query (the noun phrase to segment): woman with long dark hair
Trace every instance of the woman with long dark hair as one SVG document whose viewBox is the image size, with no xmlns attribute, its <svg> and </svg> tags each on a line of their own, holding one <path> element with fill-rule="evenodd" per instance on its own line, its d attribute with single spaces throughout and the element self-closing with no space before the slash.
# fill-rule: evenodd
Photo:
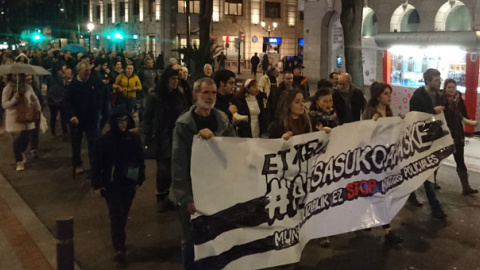
<svg viewBox="0 0 480 270">
<path fill-rule="evenodd" d="M 370 90 L 371 92 L 370 99 L 367 104 L 367 107 L 363 114 L 363 120 L 371 119 L 376 120 L 381 117 L 392 117 L 393 113 L 390 107 L 392 89 L 391 86 L 385 83 L 374 82 L 371 86 Z M 403 239 L 396 233 L 392 230 L 390 224 L 386 224 L 382 226 L 385 233 L 385 242 L 392 244 L 399 244 L 403 242 Z"/>
<path fill-rule="evenodd" d="M 363 115 L 363 119 L 372 119 L 376 120 L 380 117 L 390 117 L 394 115 L 390 106 L 392 89 L 391 86 L 385 83 L 374 82 L 371 86 L 370 90 L 371 94 L 370 99 L 367 104 L 367 108 L 364 111 Z"/>
<path fill-rule="evenodd" d="M 280 99 L 279 105 L 277 109 L 277 113 L 278 119 L 269 126 L 269 138 L 282 138 L 286 140 L 293 136 L 308 133 L 312 131 L 310 119 L 305 109 L 303 91 L 296 89 L 289 91 L 285 91 Z"/>
</svg>

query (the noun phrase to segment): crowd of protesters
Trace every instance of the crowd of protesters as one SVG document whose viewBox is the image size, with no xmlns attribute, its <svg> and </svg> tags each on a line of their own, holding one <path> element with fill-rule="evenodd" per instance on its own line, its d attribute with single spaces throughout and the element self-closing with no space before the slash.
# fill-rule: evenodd
<svg viewBox="0 0 480 270">
<path fill-rule="evenodd" d="M 29 143 L 31 156 L 38 158 L 40 120 L 26 124 L 16 122 L 16 106 L 25 101 L 43 112 L 43 104 L 48 105 L 50 136 L 56 138 L 58 115 L 64 140 L 70 140 L 72 149 L 72 172 L 74 176 L 85 173 L 81 152 L 83 133 L 87 140 L 90 175 L 95 193 L 105 198 L 109 209 L 112 240 L 115 252 L 114 259 L 118 261 L 125 260 L 126 244 L 125 226 L 135 193 L 135 187 L 141 185 L 145 179 L 145 159 L 154 159 L 156 163 L 156 197 L 159 213 L 176 207 L 179 211 L 183 232 L 182 245 L 184 265 L 187 269 L 196 269 L 189 216 L 196 212 L 190 179 L 190 154 L 193 134 L 206 140 L 216 136 L 236 136 L 250 138 L 282 138 L 286 141 L 293 136 L 316 131 L 329 132 L 337 126 L 357 121 L 394 116 L 390 106 L 392 89 L 388 84 L 376 82 L 370 88 L 370 100 L 366 100 L 363 91 L 354 85 L 348 73 L 331 73 L 328 79 L 319 80 L 316 93 L 310 97 L 309 83 L 300 66 L 285 72 L 281 82 L 279 69 L 262 61 L 263 74 L 257 81 L 256 70 L 252 70 L 253 76 L 237 85 L 236 74 L 225 68 L 223 57 L 219 61 L 221 68 L 215 72 L 210 64 L 206 64 L 199 80 L 193 82 L 188 70 L 172 58 L 166 66 L 162 55 L 142 54 L 123 52 L 73 54 L 69 51 L 51 50 L 47 52 L 38 50 L 27 52 L 2 51 L 2 65 L 17 62 L 41 66 L 51 72 L 50 76 L 35 76 L 23 74 L 9 74 L 2 77 L 2 113 L 0 120 L 12 137 L 17 171 L 25 170 Z M 436 114 L 445 110 L 446 119 L 455 142 L 457 169 L 465 196 L 479 192 L 469 186 L 467 170 L 463 160 L 464 134 L 461 124 L 478 125 L 477 121 L 468 119 L 454 79 L 445 80 L 445 91 L 440 89 L 440 72 L 430 68 L 424 74 L 425 86 L 416 90 L 410 101 L 410 110 Z M 436 197 L 434 185 L 426 180 L 424 185 L 434 218 L 445 220 L 447 216 Z M 387 225 L 383 225 L 386 243 L 398 244 L 404 240 Z M 413 193 L 408 200 L 416 206 L 422 206 Z M 323 238 L 320 245 L 328 248 L 329 238 Z M 252 60 L 257 67 L 261 60 L 255 55 Z M 42 84 L 46 84 L 46 93 L 41 93 Z"/>
</svg>

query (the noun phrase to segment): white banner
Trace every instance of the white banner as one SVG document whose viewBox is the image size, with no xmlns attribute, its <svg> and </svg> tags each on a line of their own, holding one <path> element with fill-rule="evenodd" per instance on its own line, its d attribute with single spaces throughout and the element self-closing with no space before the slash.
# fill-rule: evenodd
<svg viewBox="0 0 480 270">
<path fill-rule="evenodd" d="M 333 129 L 330 134 L 318 132 L 293 137 L 289 140 L 274 139 L 216 138 L 206 140 L 194 139 L 191 171 L 195 205 L 198 211 L 192 218 L 196 260 L 201 262 L 204 269 L 256 269 L 298 262 L 304 246 L 312 239 L 388 224 L 403 206 L 410 193 L 419 187 L 455 148 L 443 115 L 434 116 L 422 113 L 409 113 L 404 120 L 397 117 L 381 118 L 377 121 L 369 120 L 344 125 Z"/>
</svg>

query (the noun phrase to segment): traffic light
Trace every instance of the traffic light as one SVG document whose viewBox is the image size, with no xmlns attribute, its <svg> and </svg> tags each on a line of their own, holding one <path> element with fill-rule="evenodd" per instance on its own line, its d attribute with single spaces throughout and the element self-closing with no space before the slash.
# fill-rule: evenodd
<svg viewBox="0 0 480 270">
<path fill-rule="evenodd" d="M 116 24 L 115 27 L 115 29 L 113 33 L 112 34 L 113 37 L 115 41 L 120 41 L 124 40 L 125 35 L 122 31 L 121 29 L 121 25 L 120 24 Z"/>
<path fill-rule="evenodd" d="M 31 40 L 32 38 L 33 42 L 39 42 L 43 41 L 44 37 L 41 31 L 37 29 L 31 34 Z"/>
<path fill-rule="evenodd" d="M 115 40 L 123 40 L 124 38 L 124 34 L 122 32 L 118 31 L 117 31 L 115 32 L 114 32 L 113 36 Z"/>
</svg>

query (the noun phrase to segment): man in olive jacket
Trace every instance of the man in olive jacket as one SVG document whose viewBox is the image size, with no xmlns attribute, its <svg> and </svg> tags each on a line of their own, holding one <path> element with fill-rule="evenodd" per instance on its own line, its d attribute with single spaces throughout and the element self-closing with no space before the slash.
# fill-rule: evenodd
<svg viewBox="0 0 480 270">
<path fill-rule="evenodd" d="M 214 108 L 217 94 L 217 89 L 214 81 L 209 78 L 204 78 L 195 82 L 193 94 L 196 104 L 178 118 L 173 133 L 172 162 L 172 188 L 179 208 L 182 227 L 183 232 L 182 243 L 183 262 L 185 269 L 196 269 L 194 261 L 194 251 L 192 237 L 192 233 L 190 229 L 190 216 L 196 212 L 192 190 L 191 177 L 191 152 L 194 134 L 200 138 L 207 140 L 215 136 L 222 136 L 235 137 L 236 133 L 227 116 L 224 112 Z"/>
</svg>

